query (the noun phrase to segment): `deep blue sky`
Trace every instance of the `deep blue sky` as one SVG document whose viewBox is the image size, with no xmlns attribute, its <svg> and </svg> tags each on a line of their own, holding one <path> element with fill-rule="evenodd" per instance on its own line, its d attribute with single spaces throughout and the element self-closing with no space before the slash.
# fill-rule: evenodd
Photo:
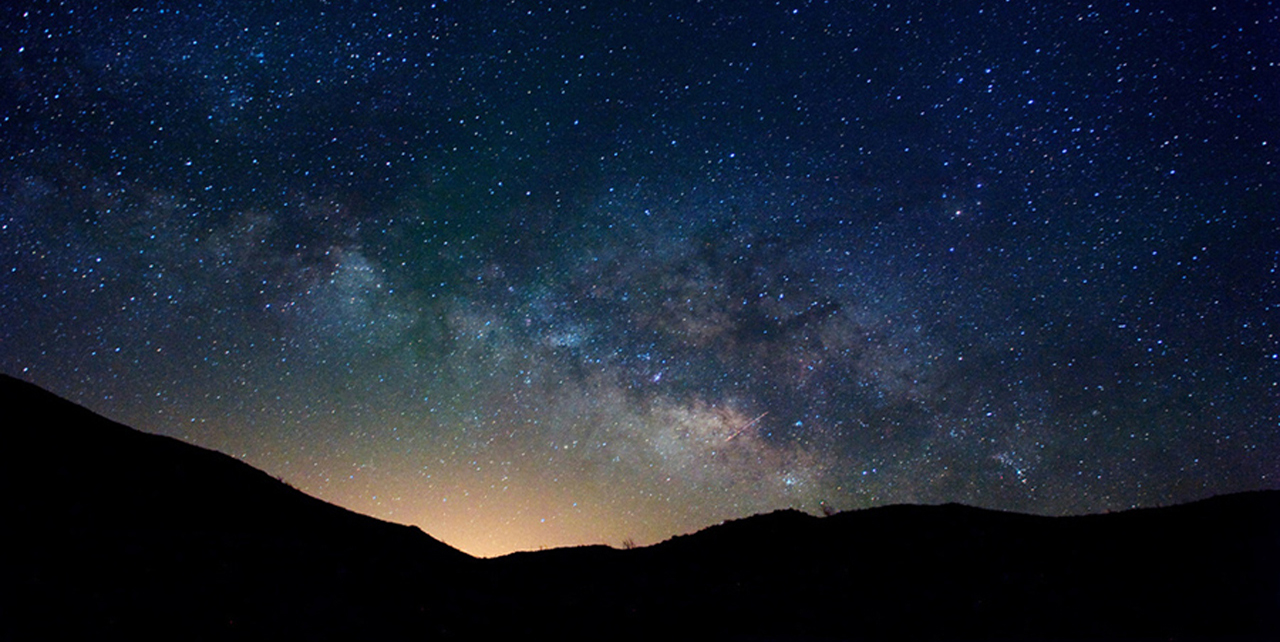
<svg viewBox="0 0 1280 642">
<path fill-rule="evenodd" d="M 324 499 L 424 530 L 474 554 L 582 543 L 651 542 L 728 518 L 784 507 L 849 509 L 889 503 L 954 501 L 1051 515 L 1180 502 L 1239 489 L 1280 488 L 1280 109 L 1280 11 L 1275 3 L 907 2 L 474 3 L 164 3 L 139 7 L 72 2 L 3 9 L 0 66 L 0 368 L 131 425 L 230 453 Z"/>
</svg>

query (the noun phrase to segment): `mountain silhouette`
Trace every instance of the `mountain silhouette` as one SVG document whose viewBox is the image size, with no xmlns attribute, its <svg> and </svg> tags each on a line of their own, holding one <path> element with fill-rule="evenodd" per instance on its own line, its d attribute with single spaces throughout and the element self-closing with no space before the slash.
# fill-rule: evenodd
<svg viewBox="0 0 1280 642">
<path fill-rule="evenodd" d="M 1216 497 L 1185 505 L 1079 517 L 1032 516 L 961 506 L 889 506 L 820 517 L 785 510 L 726 523 L 631 551 L 592 545 L 477 560 L 417 530 L 360 515 L 313 498 L 229 456 L 117 424 L 18 379 L 0 375 L 6 460 L 3 472 L 9 540 L 2 560 L 8 597 L 0 603 L 0 639 L 236 639 L 310 640 L 455 639 L 719 639 L 764 640 L 1009 639 L 1280 640 L 1280 491 L 1259 491 Z"/>
<path fill-rule="evenodd" d="M 477 561 L 413 528 L 384 522 L 317 500 L 232 457 L 166 437 L 135 431 L 11 377 L 0 376 L 0 407 L 5 408 L 3 481 L 11 539 L 5 554 L 5 576 L 11 592 L 0 618 L 1 639 L 111 638 L 228 639 L 359 639 L 372 630 L 439 632 L 448 626 L 438 615 L 454 609 L 449 583 Z"/>
</svg>

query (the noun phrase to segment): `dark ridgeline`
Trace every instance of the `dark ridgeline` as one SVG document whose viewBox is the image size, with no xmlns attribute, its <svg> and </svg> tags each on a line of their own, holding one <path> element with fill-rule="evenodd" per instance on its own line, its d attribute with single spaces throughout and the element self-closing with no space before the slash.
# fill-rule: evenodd
<svg viewBox="0 0 1280 642">
<path fill-rule="evenodd" d="M 366 633 L 436 632 L 448 625 L 437 614 L 465 596 L 451 590 L 456 579 L 479 562 L 411 527 L 382 522 L 315 499 L 230 456 L 117 424 L 34 386 L 0 375 L 5 465 L 2 470 L 9 540 L 3 565 L 8 595 L 0 607 L 0 639 L 127 639 L 136 637 L 182 639 L 360 639 Z"/>
<path fill-rule="evenodd" d="M 3 469 L 9 538 L 3 563 L 7 594 L 0 607 L 0 639 L 487 639 L 521 637 L 615 639 L 1280 639 L 1280 491 L 1241 493 L 1174 507 L 1070 518 L 1037 517 L 957 506 L 892 506 L 817 518 L 790 510 L 739 520 L 646 548 L 624 551 L 599 546 L 516 554 L 493 560 L 475 560 L 410 527 L 389 524 L 316 500 L 228 456 L 120 426 L 24 382 L 0 376 L 6 462 Z"/>
</svg>

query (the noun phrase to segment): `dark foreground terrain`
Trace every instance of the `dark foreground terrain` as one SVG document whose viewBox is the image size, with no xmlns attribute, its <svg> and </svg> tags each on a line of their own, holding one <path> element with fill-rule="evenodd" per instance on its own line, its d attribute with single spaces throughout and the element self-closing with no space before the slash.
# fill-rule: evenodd
<svg viewBox="0 0 1280 642">
<path fill-rule="evenodd" d="M 0 605 L 0 639 L 503 639 L 516 638 L 816 640 L 835 639 L 1280 639 L 1280 490 L 1217 497 L 1187 505 L 1096 516 L 1053 518 L 1004 513 L 961 506 L 892 506 L 817 518 L 789 510 L 732 522 L 643 549 L 577 548 L 517 554 L 494 560 L 476 560 L 413 528 L 381 522 L 312 498 L 231 457 L 119 425 L 16 379 L 0 376 L 6 544 L 3 555 L 4 598 Z"/>
</svg>

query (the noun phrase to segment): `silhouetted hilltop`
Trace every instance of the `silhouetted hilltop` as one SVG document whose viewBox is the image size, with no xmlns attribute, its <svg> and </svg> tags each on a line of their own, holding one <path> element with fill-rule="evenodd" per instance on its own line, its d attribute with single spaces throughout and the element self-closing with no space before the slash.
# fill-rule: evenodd
<svg viewBox="0 0 1280 642">
<path fill-rule="evenodd" d="M 0 374 L 0 402 L 7 408 L 23 408 L 22 418 L 12 422 L 4 437 L 11 452 L 22 453 L 7 472 L 33 486 L 36 491 L 15 496 L 16 510 L 25 518 L 46 520 L 72 528 L 158 527 L 231 533 L 244 530 L 291 538 L 378 538 L 420 548 L 420 553 L 453 563 L 470 557 L 424 534 L 417 528 L 380 521 L 311 497 L 230 456 L 167 437 L 143 433 L 101 417 L 30 384 Z"/>
<path fill-rule="evenodd" d="M 595 546 L 516 554 L 493 560 L 475 560 L 412 528 L 381 522 L 314 499 L 230 457 L 116 424 L 26 383 L 0 376 L 7 462 L 3 474 L 10 540 L 3 558 L 9 598 L 0 603 L 0 639 L 503 639 L 517 637 L 548 639 L 1201 639 L 1280 640 L 1280 491 L 1241 493 L 1178 506 L 1083 517 L 1041 517 L 959 506 L 887 506 L 820 518 L 785 510 L 723 524 L 634 551 Z"/>
<path fill-rule="evenodd" d="M 451 592 L 440 589 L 476 560 L 411 527 L 388 523 L 315 499 L 232 457 L 165 437 L 143 433 L 111 421 L 27 383 L 0 374 L 0 406 L 6 410 L 3 434 L 7 462 L 2 471 L 7 506 L 5 521 L 17 538 L 6 550 L 5 576 L 17 599 L 5 601 L 0 638 L 153 634 L 173 638 L 208 637 L 338 638 L 344 633 L 437 629 L 428 616 L 447 607 Z M 358 618 L 377 618 L 372 630 Z"/>
<path fill-rule="evenodd" d="M 515 596 L 543 586 L 562 600 L 554 608 L 540 607 L 541 612 L 598 614 L 598 627 L 621 621 L 638 637 L 725 637 L 726 632 L 744 639 L 1161 639 L 1173 640 L 1280 639 L 1280 491 L 1262 491 L 1213 498 L 1188 505 L 1082 517 L 1039 517 L 960 506 L 888 506 L 818 518 L 794 511 L 783 511 L 730 522 L 635 551 L 565 550 L 555 556 L 520 554 L 494 560 Z M 538 613 L 530 612 L 518 619 L 537 620 Z"/>
</svg>

